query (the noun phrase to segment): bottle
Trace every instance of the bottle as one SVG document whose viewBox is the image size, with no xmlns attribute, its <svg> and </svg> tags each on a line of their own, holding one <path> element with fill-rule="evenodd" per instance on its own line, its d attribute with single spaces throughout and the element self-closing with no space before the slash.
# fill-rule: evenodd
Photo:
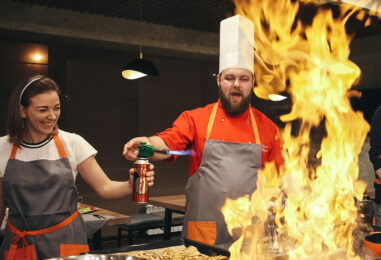
<svg viewBox="0 0 381 260">
<path fill-rule="evenodd" d="M 135 172 L 133 176 L 133 192 L 132 201 L 139 203 L 148 203 L 149 194 L 147 182 L 145 178 L 148 171 L 149 171 L 150 165 L 148 158 L 152 156 L 154 151 L 154 147 L 142 142 L 138 147 L 139 151 L 138 157 L 134 164 Z"/>
</svg>

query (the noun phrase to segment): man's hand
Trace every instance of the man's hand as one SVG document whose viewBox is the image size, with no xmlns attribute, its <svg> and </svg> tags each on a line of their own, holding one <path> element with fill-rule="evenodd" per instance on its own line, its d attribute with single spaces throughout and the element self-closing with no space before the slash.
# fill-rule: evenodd
<svg viewBox="0 0 381 260">
<path fill-rule="evenodd" d="M 138 147 L 142 142 L 143 142 L 154 147 L 155 149 L 164 151 L 165 150 L 169 150 L 169 148 L 161 138 L 157 136 L 153 136 L 149 137 L 137 137 L 132 139 L 124 145 L 124 147 L 122 155 L 126 157 L 126 159 L 130 160 L 131 161 L 135 161 L 137 158 L 139 152 Z M 157 153 L 155 152 L 153 156 L 149 158 L 150 161 L 163 160 L 170 158 L 172 155 L 167 154 L 163 154 Z"/>
<path fill-rule="evenodd" d="M 151 145 L 150 141 L 149 141 L 148 137 L 137 137 L 132 139 L 124 145 L 124 149 L 123 150 L 122 155 L 126 157 L 126 159 L 130 160 L 131 161 L 135 161 L 137 158 L 138 152 L 139 154 L 138 146 L 143 142 L 149 145 Z"/>
</svg>

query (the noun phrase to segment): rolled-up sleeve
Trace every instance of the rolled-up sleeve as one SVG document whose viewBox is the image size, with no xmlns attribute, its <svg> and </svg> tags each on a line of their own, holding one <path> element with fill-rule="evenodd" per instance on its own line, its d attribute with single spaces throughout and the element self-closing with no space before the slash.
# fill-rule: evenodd
<svg viewBox="0 0 381 260">
<path fill-rule="evenodd" d="M 193 122 L 187 111 L 185 111 L 179 116 L 173 124 L 171 128 L 169 128 L 162 132 L 156 134 L 154 135 L 161 138 L 171 150 L 182 151 L 186 149 L 187 145 L 193 141 L 194 131 Z M 178 156 L 174 155 L 167 161 L 176 160 Z"/>
</svg>

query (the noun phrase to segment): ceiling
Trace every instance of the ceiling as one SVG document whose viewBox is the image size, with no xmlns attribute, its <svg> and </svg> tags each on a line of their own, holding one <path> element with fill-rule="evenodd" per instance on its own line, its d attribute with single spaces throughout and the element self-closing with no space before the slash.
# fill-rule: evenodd
<svg viewBox="0 0 381 260">
<path fill-rule="evenodd" d="M 200 31 L 219 33 L 219 24 L 221 20 L 234 14 L 235 7 L 232 0 L 8 0 L 10 1 L 60 9 L 89 14 L 93 14 L 138 21 L 140 16 L 142 21 L 155 24 L 166 25 Z M 299 15 L 302 17 L 313 17 L 313 11 L 308 5 L 307 8 L 301 8 Z M 380 29 L 373 26 L 367 30 L 371 29 L 370 34 L 379 33 Z M 335 4 L 329 3 L 323 5 L 335 8 Z M 373 25 L 380 23 L 373 21 Z"/>
<path fill-rule="evenodd" d="M 101 15 L 108 17 L 118 18 L 139 21 L 140 15 L 142 21 L 155 24 L 166 25 L 199 31 L 218 33 L 220 21 L 233 15 L 235 10 L 235 6 L 232 0 L 0 0 L 1 1 L 9 1 L 66 10 L 83 13 Z M 364 29 L 363 23 L 358 21 L 353 14 L 347 24 L 347 28 L 350 33 L 356 32 L 356 36 L 363 36 L 381 33 L 380 20 L 372 16 L 372 25 Z M 316 10 L 317 5 L 305 5 L 301 4 L 298 16 L 302 21 L 307 22 L 311 20 Z M 338 10 L 338 4 L 324 0 L 322 5 L 326 8 L 331 8 L 333 11 Z"/>
<path fill-rule="evenodd" d="M 219 32 L 219 24 L 221 20 L 234 14 L 234 3 L 230 0 L 12 0 L 10 1 L 60 9 L 71 10 L 75 12 L 80 12 L 90 14 L 94 14 L 117 18 L 122 18 L 139 21 L 140 12 L 139 11 L 141 5 L 141 21 L 162 25 L 166 25 L 195 30 L 209 32 Z"/>
</svg>

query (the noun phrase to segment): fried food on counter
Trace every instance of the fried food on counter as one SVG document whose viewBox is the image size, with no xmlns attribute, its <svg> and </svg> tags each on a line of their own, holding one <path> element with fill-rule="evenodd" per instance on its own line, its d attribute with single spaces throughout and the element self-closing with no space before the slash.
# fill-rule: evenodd
<svg viewBox="0 0 381 260">
<path fill-rule="evenodd" d="M 162 260 L 163 258 L 158 254 L 152 250 L 141 250 L 137 251 L 132 251 L 125 253 L 122 254 L 125 255 L 141 258 L 143 259 Z"/>
<path fill-rule="evenodd" d="M 174 250 L 170 248 L 163 249 L 159 254 L 157 250 L 146 250 L 134 251 L 123 253 L 123 255 L 127 255 L 141 258 L 145 259 L 154 260 L 158 259 L 159 260 L 199 260 L 197 259 L 204 260 L 222 260 L 229 259 L 225 256 L 207 256 L 199 252 L 196 247 L 192 246 L 187 247 L 181 250 Z"/>
</svg>

